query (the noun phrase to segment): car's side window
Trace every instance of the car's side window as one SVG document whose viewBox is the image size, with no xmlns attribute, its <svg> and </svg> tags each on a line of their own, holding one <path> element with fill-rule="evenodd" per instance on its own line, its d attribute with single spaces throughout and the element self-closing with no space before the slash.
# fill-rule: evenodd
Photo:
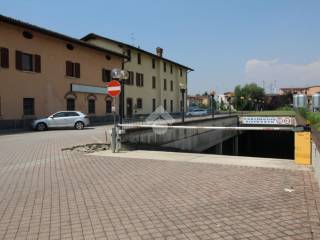
<svg viewBox="0 0 320 240">
<path fill-rule="evenodd" d="M 59 118 L 64 117 L 67 115 L 63 112 L 59 112 L 59 113 L 53 115 L 54 118 Z"/>
<path fill-rule="evenodd" d="M 67 112 L 66 115 L 68 117 L 72 117 L 79 116 L 79 114 L 75 112 Z"/>
</svg>

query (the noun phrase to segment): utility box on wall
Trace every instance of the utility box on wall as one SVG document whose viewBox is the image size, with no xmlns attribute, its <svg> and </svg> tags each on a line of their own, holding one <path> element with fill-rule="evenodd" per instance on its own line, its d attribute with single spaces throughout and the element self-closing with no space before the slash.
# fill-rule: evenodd
<svg viewBox="0 0 320 240">
<path fill-rule="evenodd" d="M 301 165 L 311 165 L 311 133 L 309 132 L 295 132 L 294 140 L 295 144 L 295 163 Z"/>
</svg>

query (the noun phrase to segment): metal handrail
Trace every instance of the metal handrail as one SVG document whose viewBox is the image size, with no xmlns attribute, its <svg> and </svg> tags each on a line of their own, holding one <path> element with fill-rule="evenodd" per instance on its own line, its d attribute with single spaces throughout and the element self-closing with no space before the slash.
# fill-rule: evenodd
<svg viewBox="0 0 320 240">
<path fill-rule="evenodd" d="M 173 125 L 169 125 L 163 124 L 165 125 L 147 124 L 119 124 L 117 125 L 121 127 L 138 128 L 157 128 L 178 129 L 194 129 L 215 130 L 249 130 L 258 131 L 256 130 L 265 131 L 302 131 L 305 129 L 302 127 L 248 127 L 228 126 L 185 126 L 177 125 L 179 126 Z"/>
</svg>

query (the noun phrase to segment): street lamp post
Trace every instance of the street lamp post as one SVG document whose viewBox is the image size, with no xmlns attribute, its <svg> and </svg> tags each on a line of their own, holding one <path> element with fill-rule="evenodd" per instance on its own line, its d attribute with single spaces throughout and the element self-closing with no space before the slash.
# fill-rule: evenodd
<svg viewBox="0 0 320 240">
<path fill-rule="evenodd" d="M 182 115 L 182 122 L 186 121 L 185 120 L 185 109 L 184 107 L 185 103 L 184 98 L 186 97 L 184 97 L 186 90 L 185 84 L 184 83 L 180 83 L 179 86 L 180 86 L 180 90 L 182 95 L 181 107 Z"/>
<path fill-rule="evenodd" d="M 256 112 L 258 109 L 258 100 L 256 99 L 254 99 L 254 108 Z"/>
<path fill-rule="evenodd" d="M 251 112 L 252 102 L 252 98 L 250 97 L 248 97 L 249 107 L 248 111 L 249 109 Z"/>
<path fill-rule="evenodd" d="M 228 110 L 230 116 L 231 114 L 231 98 L 230 95 L 227 99 L 228 103 Z"/>
<path fill-rule="evenodd" d="M 210 93 L 211 99 L 211 105 L 212 119 L 214 118 L 214 100 L 215 92 L 213 89 Z"/>
<path fill-rule="evenodd" d="M 241 114 L 243 117 L 243 106 L 245 97 L 243 96 L 241 96 L 240 98 L 241 102 L 240 100 L 241 105 L 240 103 L 241 107 Z"/>
</svg>

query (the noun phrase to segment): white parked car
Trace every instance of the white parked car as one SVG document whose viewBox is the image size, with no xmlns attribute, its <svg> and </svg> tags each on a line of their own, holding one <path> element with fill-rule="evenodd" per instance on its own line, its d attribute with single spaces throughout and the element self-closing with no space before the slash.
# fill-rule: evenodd
<svg viewBox="0 0 320 240">
<path fill-rule="evenodd" d="M 33 129 L 40 131 L 42 131 L 51 128 L 59 128 L 72 127 L 81 131 L 84 127 L 89 125 L 89 119 L 86 115 L 81 112 L 77 111 L 60 111 L 46 118 L 39 119 L 34 121 L 32 124 Z"/>
<path fill-rule="evenodd" d="M 208 111 L 205 109 L 193 109 L 189 111 L 189 113 L 188 111 L 186 115 L 189 116 L 203 116 L 208 114 Z"/>
</svg>

